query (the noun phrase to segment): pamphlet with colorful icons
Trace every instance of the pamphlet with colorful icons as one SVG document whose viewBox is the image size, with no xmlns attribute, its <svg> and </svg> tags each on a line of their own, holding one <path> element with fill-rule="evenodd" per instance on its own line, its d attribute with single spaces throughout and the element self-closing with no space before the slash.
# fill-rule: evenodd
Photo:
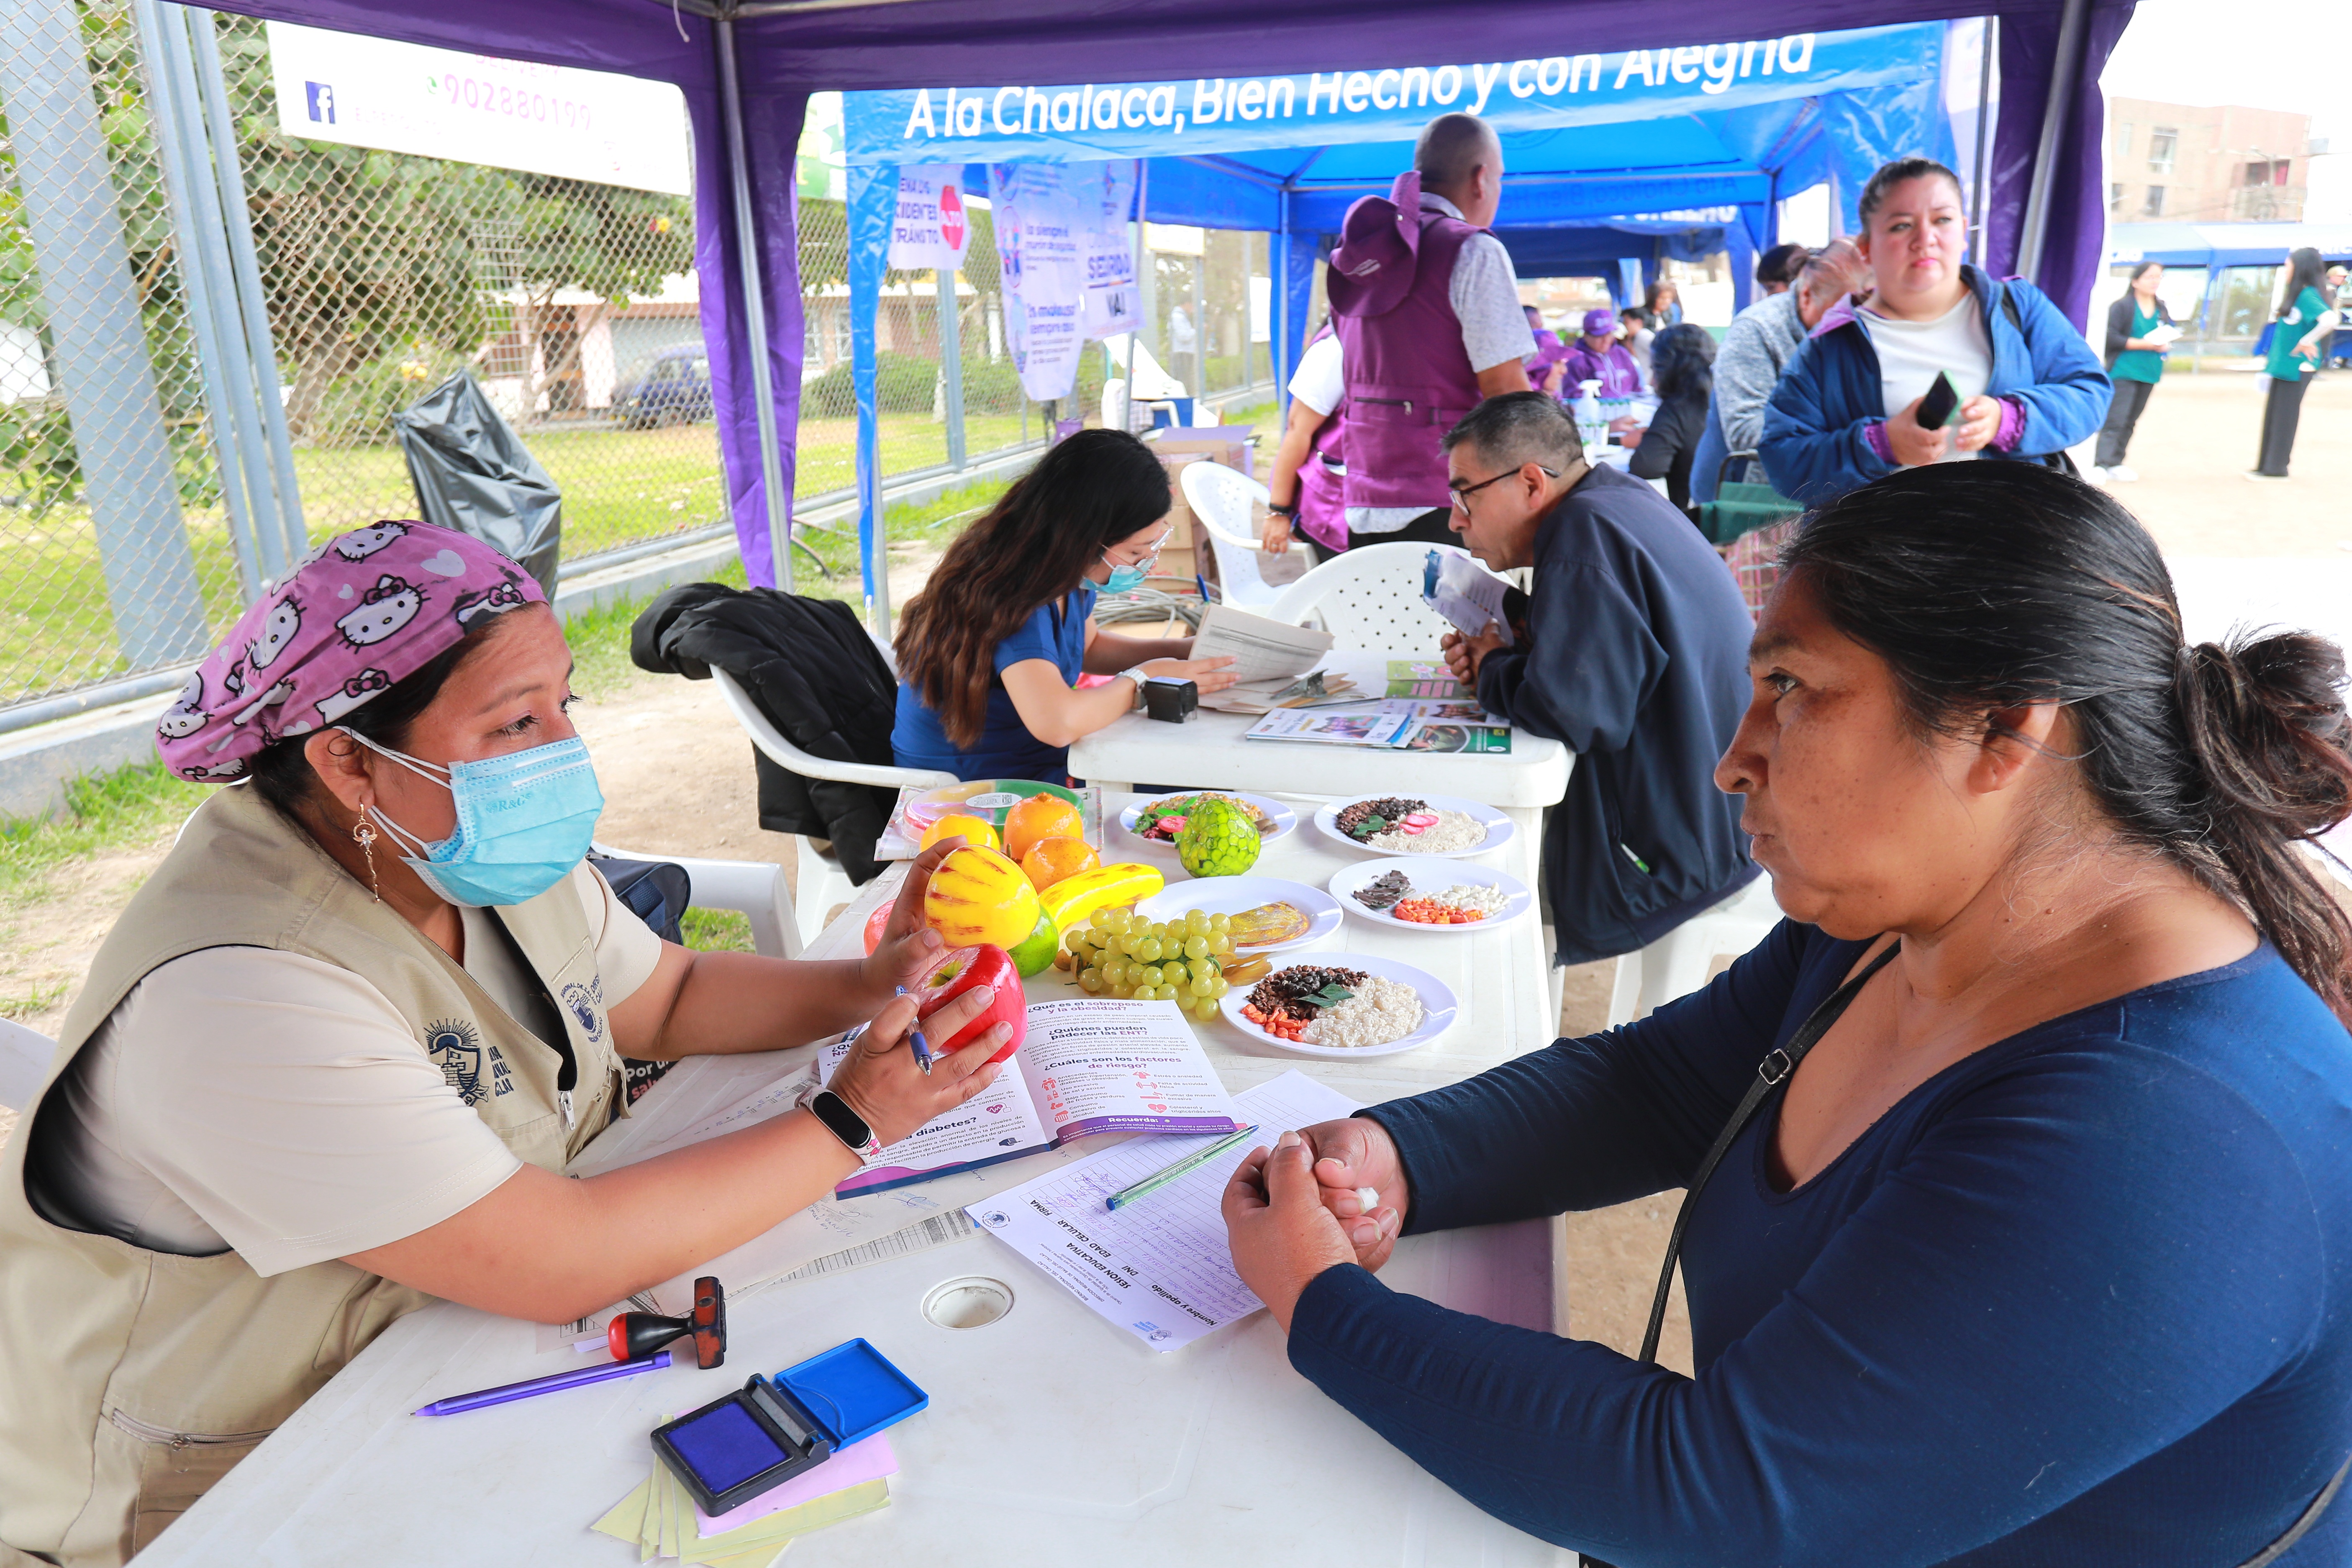
<svg viewBox="0 0 2352 1568">
<path fill-rule="evenodd" d="M 1231 1132 L 1241 1126 L 1232 1100 L 1175 1002 L 1076 998 L 1029 1005 L 1024 1042 L 983 1093 L 885 1149 L 874 1163 L 835 1189 L 842 1197 L 901 1186 L 976 1168 L 1106 1131 L 1201 1134 Z M 831 1043 L 821 1055 L 820 1070 L 828 1080 L 863 1029 Z"/>
</svg>

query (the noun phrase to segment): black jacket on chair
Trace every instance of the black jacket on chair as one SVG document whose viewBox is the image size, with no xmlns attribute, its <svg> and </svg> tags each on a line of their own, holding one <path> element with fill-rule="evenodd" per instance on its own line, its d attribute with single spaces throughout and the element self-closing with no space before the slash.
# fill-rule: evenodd
<svg viewBox="0 0 2352 1568">
<path fill-rule="evenodd" d="M 891 765 L 897 685 L 887 663 L 847 605 L 759 588 L 740 591 L 709 582 L 681 585 L 662 595 L 633 623 L 631 658 L 641 669 L 705 680 L 715 665 L 735 679 L 778 731 L 801 750 L 819 758 Z M 755 751 L 760 824 L 765 829 L 830 840 L 852 880 L 861 884 L 878 873 L 873 847 L 896 803 L 896 791 L 877 786 L 802 778 Z"/>
</svg>

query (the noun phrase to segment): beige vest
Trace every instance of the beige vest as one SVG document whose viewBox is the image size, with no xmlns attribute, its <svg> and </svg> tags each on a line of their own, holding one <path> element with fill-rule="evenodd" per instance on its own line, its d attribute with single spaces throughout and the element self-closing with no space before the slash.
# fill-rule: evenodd
<svg viewBox="0 0 2352 1568">
<path fill-rule="evenodd" d="M 360 973 L 387 997 L 449 1080 L 519 1158 L 558 1173 L 619 1110 L 619 1079 L 591 935 L 577 898 L 568 884 L 498 914 L 560 1012 L 578 1068 L 568 1120 L 556 1088 L 562 1057 L 506 1014 L 463 969 L 247 788 L 212 796 L 110 931 L 67 1020 L 55 1062 L 0 1159 L 0 1563 L 17 1560 L 10 1546 L 76 1565 L 119 1564 L 150 1541 L 390 1323 L 432 1298 L 334 1260 L 262 1279 L 235 1251 L 205 1258 L 165 1254 L 49 1223 L 26 1191 L 26 1159 L 48 1089 L 129 991 L 159 964 L 205 948 L 247 945 L 298 953 Z"/>
</svg>

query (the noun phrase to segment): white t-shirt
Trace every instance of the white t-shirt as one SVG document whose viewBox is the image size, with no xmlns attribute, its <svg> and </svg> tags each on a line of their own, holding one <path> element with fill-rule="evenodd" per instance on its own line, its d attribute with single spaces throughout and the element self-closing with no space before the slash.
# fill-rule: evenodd
<svg viewBox="0 0 2352 1568">
<path fill-rule="evenodd" d="M 1928 390 L 1939 370 L 1948 376 L 1961 405 L 1987 392 L 1993 355 L 1976 294 L 1969 289 L 1950 311 L 1928 322 L 1909 321 L 1880 315 L 1866 307 L 1856 312 L 1879 358 L 1886 417 L 1892 417 Z M 1972 460 L 1981 453 L 1949 447 L 1940 461 Z"/>
<path fill-rule="evenodd" d="M 1460 323 L 1464 345 L 1474 371 L 1485 371 L 1508 362 L 1523 361 L 1535 353 L 1535 342 L 1520 302 L 1515 268 L 1500 239 L 1483 231 L 1469 238 L 1457 253 L 1448 289 L 1449 302 Z M 1451 497 L 1439 492 L 1423 507 L 1389 508 L 1347 508 L 1346 521 L 1351 531 L 1372 533 L 1395 531 L 1431 510 L 1450 506 Z M 1462 211 L 1447 199 L 1424 191 L 1420 197 L 1422 209 L 1462 219 Z"/>
<path fill-rule="evenodd" d="M 1345 397 L 1343 350 L 1337 332 L 1308 344 L 1287 386 L 1288 393 L 1320 415 L 1328 416 Z"/>
<path fill-rule="evenodd" d="M 204 949 L 157 967 L 128 993 L 55 1089 L 62 1121 L 45 1129 L 39 1180 L 46 1194 L 78 1222 L 151 1250 L 196 1257 L 234 1249 L 265 1278 L 410 1237 L 468 1207 L 510 1178 L 522 1163 L 450 1085 L 389 999 L 360 974 L 298 954 L 257 947 Z M 646 982 L 661 957 L 662 942 L 584 863 L 570 878 L 593 934 L 606 1005 L 616 1005 Z M 466 970 L 503 1008 L 541 1036 L 561 1026 L 495 916 L 466 910 Z"/>
</svg>

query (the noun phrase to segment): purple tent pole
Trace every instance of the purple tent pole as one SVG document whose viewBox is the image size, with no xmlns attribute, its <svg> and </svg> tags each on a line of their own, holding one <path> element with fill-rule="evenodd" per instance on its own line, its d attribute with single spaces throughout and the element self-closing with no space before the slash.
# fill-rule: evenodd
<svg viewBox="0 0 2352 1568">
<path fill-rule="evenodd" d="M 715 21 L 719 63 L 721 109 L 736 230 L 742 310 L 749 340 L 761 463 L 761 494 L 773 585 L 790 594 L 794 585 L 788 543 L 790 494 L 784 483 L 770 350 L 770 333 L 760 261 L 760 237 L 754 219 L 746 154 L 740 81 L 732 18 L 722 16 Z"/>
</svg>

